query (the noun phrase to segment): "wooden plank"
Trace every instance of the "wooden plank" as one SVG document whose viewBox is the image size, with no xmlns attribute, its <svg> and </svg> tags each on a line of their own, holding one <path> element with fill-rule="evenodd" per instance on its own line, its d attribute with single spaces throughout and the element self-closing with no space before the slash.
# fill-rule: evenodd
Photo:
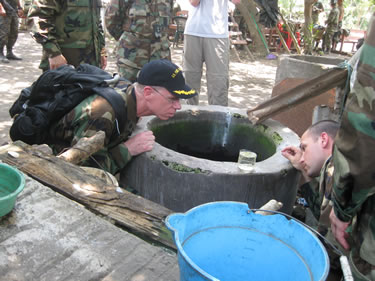
<svg viewBox="0 0 375 281">
<path fill-rule="evenodd" d="M 284 48 L 287 52 L 289 54 L 291 53 L 281 33 L 279 29 L 277 27 L 276 30 L 278 33 L 278 34 L 283 46 L 284 46 Z"/>
<path fill-rule="evenodd" d="M 131 193 L 112 185 L 109 185 L 102 180 L 89 174 L 78 166 L 65 161 L 54 156 L 46 154 L 22 142 L 18 142 L 0 147 L 0 158 L 3 162 L 16 167 L 20 170 L 43 184 L 64 195 L 82 204 L 91 210 L 112 219 L 117 224 L 123 226 L 135 233 L 171 248 L 175 248 L 171 235 L 169 231 L 164 224 L 164 220 L 172 211 L 158 204 Z M 10 156 L 9 151 L 17 152 L 18 157 Z"/>
<path fill-rule="evenodd" d="M 254 124 L 258 124 L 271 117 L 277 114 L 285 111 L 311 98 L 319 95 L 335 87 L 342 87 L 345 83 L 347 78 L 348 70 L 339 68 L 332 68 L 332 69 L 317 77 L 307 81 L 288 91 L 259 104 L 255 107 L 247 110 L 249 120 Z"/>
<path fill-rule="evenodd" d="M 229 31 L 229 36 L 242 36 L 242 32 L 240 31 Z"/>
<path fill-rule="evenodd" d="M 288 32 L 289 32 L 292 39 L 294 43 L 296 50 L 298 54 L 301 54 L 301 50 L 295 37 L 294 34 L 291 29 L 287 21 L 286 21 L 281 13 L 278 14 L 281 16 L 281 17 L 283 21 L 287 28 Z"/>
<path fill-rule="evenodd" d="M 230 22 L 228 22 L 228 26 L 230 27 L 234 27 L 238 28 L 240 26 L 236 23 Z"/>
<path fill-rule="evenodd" d="M 242 40 L 236 39 L 238 40 L 231 40 L 231 44 L 234 45 L 247 45 L 247 41 L 246 40 Z"/>
</svg>

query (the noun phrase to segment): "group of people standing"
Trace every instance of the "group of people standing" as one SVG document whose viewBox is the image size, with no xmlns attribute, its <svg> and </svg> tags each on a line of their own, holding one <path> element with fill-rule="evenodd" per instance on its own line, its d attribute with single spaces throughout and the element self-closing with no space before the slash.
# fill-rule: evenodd
<svg viewBox="0 0 375 281">
<path fill-rule="evenodd" d="M 132 82 L 136 81 L 138 73 L 145 64 L 153 60 L 164 59 L 172 60 L 169 45 L 168 32 L 173 4 L 168 0 L 111 0 L 105 9 L 104 23 L 102 23 L 100 12 L 102 8 L 101 0 L 56 1 L 52 0 L 34 0 L 27 17 L 36 19 L 37 32 L 34 33 L 34 39 L 43 46 L 43 54 L 40 68 L 44 71 L 48 69 L 54 69 L 66 63 L 76 66 L 83 62 L 98 66 L 105 69 L 107 61 L 107 53 L 105 48 L 104 27 L 117 42 L 116 62 L 120 75 Z M 183 70 L 187 84 L 200 91 L 203 63 L 206 64 L 208 99 L 209 104 L 228 106 L 229 70 L 228 0 L 191 0 L 191 8 L 185 29 Z M 199 94 L 188 103 L 199 104 Z M 241 0 L 232 0 L 236 3 Z"/>
<path fill-rule="evenodd" d="M 330 0 L 331 9 L 325 22 L 325 28 L 322 45 L 322 51 L 327 54 L 331 53 L 331 49 L 335 32 L 337 32 L 341 25 L 340 20 L 340 12 L 337 6 L 337 0 Z M 317 1 L 313 4 L 312 11 L 312 20 L 314 25 L 317 25 L 319 22 L 319 14 L 324 11 L 324 7 L 321 1 Z"/>
</svg>

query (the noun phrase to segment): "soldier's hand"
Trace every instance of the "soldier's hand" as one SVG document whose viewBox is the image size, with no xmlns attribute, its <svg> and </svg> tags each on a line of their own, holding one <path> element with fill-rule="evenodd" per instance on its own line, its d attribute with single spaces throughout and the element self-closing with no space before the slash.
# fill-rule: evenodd
<svg viewBox="0 0 375 281">
<path fill-rule="evenodd" d="M 59 55 L 52 58 L 49 58 L 49 65 L 51 70 L 55 69 L 63 65 L 67 64 L 67 61 L 63 55 Z"/>
<path fill-rule="evenodd" d="M 17 13 L 19 18 L 23 18 L 24 17 L 24 13 L 22 9 L 18 9 Z"/>
<path fill-rule="evenodd" d="M 334 209 L 332 209 L 329 217 L 331 222 L 331 229 L 333 234 L 335 238 L 344 249 L 348 250 L 350 249 L 350 245 L 347 240 L 349 236 L 349 235 L 346 231 L 350 223 L 351 222 L 343 222 L 338 218 L 337 217 L 334 211 Z"/>
<path fill-rule="evenodd" d="M 106 55 L 102 55 L 101 58 L 101 67 L 104 71 L 107 65 L 107 56 Z"/>
<path fill-rule="evenodd" d="M 0 16 L 6 16 L 7 15 L 5 10 L 1 4 L 0 6 Z"/>
<path fill-rule="evenodd" d="M 295 169 L 302 171 L 304 170 L 302 163 L 300 161 L 302 156 L 302 152 L 300 148 L 292 146 L 291 146 L 284 148 L 281 152 L 283 156 L 289 160 Z"/>
<path fill-rule="evenodd" d="M 154 136 L 152 131 L 147 131 L 140 133 L 127 140 L 124 144 L 128 149 L 129 153 L 133 156 L 135 156 L 141 153 L 152 150 L 155 142 L 155 136 Z"/>
</svg>

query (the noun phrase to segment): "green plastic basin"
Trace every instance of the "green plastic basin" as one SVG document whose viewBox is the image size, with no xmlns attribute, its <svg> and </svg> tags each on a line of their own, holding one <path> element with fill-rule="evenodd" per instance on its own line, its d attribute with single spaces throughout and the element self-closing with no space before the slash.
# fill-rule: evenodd
<svg viewBox="0 0 375 281">
<path fill-rule="evenodd" d="M 0 217 L 5 215 L 12 211 L 14 207 L 16 199 L 19 193 L 24 189 L 25 183 L 25 179 L 22 173 L 15 168 L 6 164 L 0 163 Z"/>
</svg>

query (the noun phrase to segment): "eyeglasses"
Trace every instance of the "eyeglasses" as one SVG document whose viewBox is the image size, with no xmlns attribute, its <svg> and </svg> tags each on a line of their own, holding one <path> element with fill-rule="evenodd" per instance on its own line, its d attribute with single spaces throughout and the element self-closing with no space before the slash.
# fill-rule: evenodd
<svg viewBox="0 0 375 281">
<path fill-rule="evenodd" d="M 179 98 L 175 97 L 176 98 L 172 98 L 164 96 L 164 95 L 154 88 L 151 88 L 154 90 L 165 99 L 169 102 L 169 103 L 174 104 L 178 102 L 179 102 Z"/>
</svg>

